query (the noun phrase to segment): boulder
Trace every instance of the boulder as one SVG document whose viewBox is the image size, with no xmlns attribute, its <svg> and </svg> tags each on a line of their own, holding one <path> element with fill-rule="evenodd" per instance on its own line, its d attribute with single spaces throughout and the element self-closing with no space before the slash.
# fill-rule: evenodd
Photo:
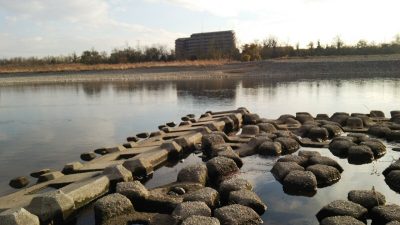
<svg viewBox="0 0 400 225">
<path fill-rule="evenodd" d="M 142 201 L 149 197 L 149 192 L 145 186 L 139 181 L 135 180 L 137 181 L 127 182 L 121 182 L 117 184 L 116 188 L 116 192 L 122 195 L 123 195 L 129 199 L 134 203 L 137 201 Z"/>
<path fill-rule="evenodd" d="M 259 127 L 260 132 L 273 133 L 277 131 L 276 127 L 273 124 L 269 123 L 260 123 L 256 125 Z"/>
<path fill-rule="evenodd" d="M 308 132 L 309 134 L 310 129 L 316 127 L 316 125 L 314 124 L 304 124 L 298 129 L 296 130 L 298 131 L 296 131 L 299 136 L 304 137 L 308 137 Z"/>
<path fill-rule="evenodd" d="M 302 156 L 296 155 L 287 155 L 283 157 L 277 160 L 279 161 L 276 162 L 294 162 L 298 164 L 303 167 L 306 167 L 308 162 L 308 158 Z"/>
<path fill-rule="evenodd" d="M 41 223 L 46 224 L 48 223 L 61 224 L 71 215 L 75 208 L 75 204 L 73 199 L 60 190 L 52 192 L 43 194 L 34 197 L 26 208 L 29 212 L 39 217 Z"/>
<path fill-rule="evenodd" d="M 361 145 L 363 145 L 367 146 L 371 149 L 374 154 L 374 158 L 379 158 L 386 154 L 386 147 L 382 142 L 378 141 L 366 140 L 368 141 L 362 142 L 361 141 Z"/>
<path fill-rule="evenodd" d="M 229 158 L 235 161 L 236 165 L 240 168 L 243 166 L 243 162 L 242 160 L 237 153 L 233 151 L 231 147 L 228 145 L 222 145 L 220 146 L 214 147 L 212 151 L 213 153 L 212 157 L 217 157 L 219 156 Z"/>
<path fill-rule="evenodd" d="M 192 201 L 196 202 L 197 201 L 206 203 L 209 208 L 213 209 L 217 207 L 219 202 L 219 193 L 215 190 L 214 189 L 209 187 L 205 187 L 205 188 L 192 192 L 186 194 L 183 199 L 184 202 L 188 201 Z"/>
<path fill-rule="evenodd" d="M 23 208 L 15 208 L 17 209 L 12 209 L 4 211 L 5 212 L 0 213 L 0 224 L 5 225 L 40 225 L 40 222 L 38 217 L 32 214 Z"/>
<path fill-rule="evenodd" d="M 321 156 L 321 155 L 318 151 L 314 151 L 302 150 L 304 151 L 299 151 L 298 154 L 299 156 L 304 157 L 308 159 L 314 156 Z"/>
<path fill-rule="evenodd" d="M 400 130 L 391 130 L 391 132 L 387 134 L 386 138 L 387 138 L 388 141 L 391 141 L 400 142 Z"/>
<path fill-rule="evenodd" d="M 400 159 L 396 161 L 390 165 L 382 172 L 384 176 L 387 176 L 391 171 L 396 170 L 400 170 Z"/>
<path fill-rule="evenodd" d="M 289 172 L 283 181 L 283 188 L 285 192 L 289 194 L 300 195 L 312 196 L 316 193 L 317 189 L 317 181 L 315 176 L 312 172 L 308 171 L 305 171 L 295 170 L 290 172 Z"/>
<path fill-rule="evenodd" d="M 341 177 L 341 175 L 339 171 L 334 167 L 320 164 L 318 164 L 307 167 L 306 171 L 311 171 L 315 176 L 317 180 L 318 186 L 319 187 L 323 187 L 331 185 L 339 181 Z"/>
<path fill-rule="evenodd" d="M 83 164 L 79 162 L 73 162 L 66 164 L 63 169 L 62 172 L 64 174 L 72 174 L 77 172 L 75 171 L 83 167 Z"/>
<path fill-rule="evenodd" d="M 221 196 L 221 199 L 224 200 L 228 199 L 230 192 L 234 191 L 243 190 L 253 190 L 253 188 L 251 184 L 246 180 L 239 178 L 238 178 L 235 177 L 222 181 L 219 187 L 219 192 Z"/>
<path fill-rule="evenodd" d="M 400 225 L 400 222 L 398 221 L 392 221 L 386 224 L 387 225 Z"/>
<path fill-rule="evenodd" d="M 29 182 L 28 178 L 24 176 L 19 176 L 21 177 L 17 177 L 10 180 L 9 185 L 14 188 L 19 189 L 25 187 L 29 184 Z"/>
<path fill-rule="evenodd" d="M 329 149 L 333 155 L 340 157 L 347 157 L 349 148 L 352 146 L 356 145 L 351 141 L 350 140 L 341 138 L 341 139 L 333 139 L 329 145 Z"/>
<path fill-rule="evenodd" d="M 257 194 L 252 191 L 245 189 L 240 189 L 242 190 L 234 191 L 230 192 L 229 198 L 228 202 L 231 204 L 238 204 L 246 206 L 251 208 L 260 215 L 261 215 L 266 211 L 267 207 L 259 197 Z"/>
<path fill-rule="evenodd" d="M 263 223 L 263 222 L 259 215 L 252 209 L 248 207 L 237 204 L 232 204 L 234 205 L 230 205 L 219 208 L 214 211 L 214 216 L 219 220 L 221 224 L 226 225 L 258 225 Z"/>
<path fill-rule="evenodd" d="M 370 117 L 372 117 L 385 118 L 385 114 L 381 111 L 375 110 L 370 111 L 370 115 L 369 113 Z"/>
<path fill-rule="evenodd" d="M 86 153 L 82 153 L 80 156 L 80 158 L 84 161 L 90 161 L 96 158 L 98 156 L 93 152 L 88 152 Z"/>
<path fill-rule="evenodd" d="M 400 116 L 400 110 L 392 110 L 394 111 L 390 111 L 391 117 L 395 117 Z"/>
<path fill-rule="evenodd" d="M 282 147 L 280 143 L 278 142 L 269 141 L 265 141 L 259 146 L 258 147 L 257 152 L 262 155 L 269 156 L 277 156 L 281 155 L 282 151 Z"/>
<path fill-rule="evenodd" d="M 373 135 L 379 138 L 383 138 L 387 136 L 391 131 L 391 129 L 389 127 L 380 125 L 376 125 L 369 127 L 368 132 L 368 134 L 369 134 Z"/>
<path fill-rule="evenodd" d="M 242 127 L 242 131 L 241 134 L 243 135 L 254 136 L 258 134 L 259 134 L 260 129 L 259 128 L 257 125 L 245 125 Z"/>
<path fill-rule="evenodd" d="M 235 173 L 239 172 L 239 169 L 234 160 L 224 157 L 219 156 L 207 161 L 206 165 L 208 170 L 208 176 L 215 182 L 221 181 L 225 179 L 227 177 Z"/>
<path fill-rule="evenodd" d="M 343 168 L 334 160 L 328 157 L 324 156 L 314 156 L 308 159 L 310 160 L 308 161 L 309 165 L 312 165 L 319 164 L 331 166 L 336 168 L 340 173 L 343 172 Z"/>
<path fill-rule="evenodd" d="M 207 181 L 208 173 L 207 166 L 203 163 L 196 163 L 198 164 L 189 165 L 181 169 L 178 174 L 177 179 L 178 182 L 193 182 L 202 184 L 203 186 L 205 185 Z"/>
<path fill-rule="evenodd" d="M 203 216 L 210 217 L 211 215 L 211 210 L 204 202 L 200 202 L 196 201 L 192 202 L 188 201 L 189 202 L 183 202 L 178 205 L 174 210 L 172 213 L 172 215 L 175 219 L 180 220 L 182 221 L 191 216 L 197 215 L 199 216 Z"/>
<path fill-rule="evenodd" d="M 350 216 L 331 216 L 333 217 L 328 217 L 324 219 L 320 222 L 320 225 L 365 225 L 365 223 L 354 218 Z"/>
<path fill-rule="evenodd" d="M 149 133 L 145 132 L 140 133 L 136 134 L 136 137 L 139 138 L 145 139 L 149 137 Z"/>
<path fill-rule="evenodd" d="M 364 128 L 363 124 L 363 120 L 361 118 L 357 117 L 349 117 L 346 122 L 346 127 L 350 128 L 351 129 L 362 129 Z"/>
<path fill-rule="evenodd" d="M 359 144 L 362 142 L 366 141 L 370 138 L 365 134 L 361 133 L 351 133 L 347 134 L 347 138 L 348 137 L 352 139 L 354 143 Z"/>
<path fill-rule="evenodd" d="M 339 112 L 334 113 L 331 117 L 330 120 L 330 121 L 335 122 L 341 125 L 342 126 L 344 126 L 345 125 L 348 118 L 349 118 L 349 114 L 347 113 Z"/>
<path fill-rule="evenodd" d="M 168 122 L 165 124 L 169 127 L 175 127 L 177 124 L 173 121 L 169 122 Z"/>
<path fill-rule="evenodd" d="M 329 116 L 326 114 L 317 114 L 316 116 L 316 120 L 329 120 Z"/>
<path fill-rule="evenodd" d="M 328 139 L 329 138 L 329 134 L 328 130 L 322 127 L 312 127 L 308 132 L 307 137 L 314 141 L 324 141 Z"/>
<path fill-rule="evenodd" d="M 354 164 L 363 164 L 372 162 L 374 159 L 374 154 L 371 149 L 371 148 L 365 145 L 361 145 L 357 146 L 353 146 L 349 148 L 348 155 L 348 159 L 349 163 Z"/>
<path fill-rule="evenodd" d="M 296 120 L 300 122 L 302 124 L 309 121 L 314 121 L 314 118 L 310 115 L 312 114 L 301 112 L 297 112 L 296 115 Z"/>
<path fill-rule="evenodd" d="M 294 162 L 276 162 L 274 166 L 272 167 L 271 172 L 278 181 L 283 181 L 283 180 L 289 173 L 289 172 L 297 170 L 302 171 L 304 171 L 304 168 L 296 163 Z"/>
<path fill-rule="evenodd" d="M 395 191 L 398 192 L 400 192 L 400 170 L 392 170 L 386 175 L 385 180 L 389 187 Z"/>
<path fill-rule="evenodd" d="M 257 124 L 257 122 L 260 118 L 258 114 L 255 114 L 247 113 L 243 115 L 243 125 L 252 125 Z"/>
<path fill-rule="evenodd" d="M 218 219 L 212 217 L 198 216 L 191 216 L 189 217 L 183 221 L 181 225 L 220 225 L 220 223 Z"/>
<path fill-rule="evenodd" d="M 329 139 L 331 139 L 335 137 L 340 136 L 343 132 L 342 128 L 338 125 L 332 124 L 326 124 L 321 127 L 324 128 L 328 131 L 329 137 Z"/>
<path fill-rule="evenodd" d="M 388 223 L 392 221 L 400 221 L 400 206 L 392 204 L 388 205 L 383 205 L 372 208 L 370 215 L 375 225 L 376 224 L 383 224 Z"/>
<path fill-rule="evenodd" d="M 94 203 L 94 207 L 95 221 L 96 225 L 104 224 L 109 220 L 118 216 L 120 216 L 126 214 L 132 213 L 134 210 L 133 206 L 129 199 L 121 194 L 115 193 L 116 194 L 111 194 L 101 198 Z"/>
<path fill-rule="evenodd" d="M 175 218 L 168 214 L 160 214 L 158 213 L 156 214 L 150 218 L 149 225 L 177 225 L 178 223 L 178 222 Z"/>
<path fill-rule="evenodd" d="M 294 139 L 289 137 L 279 137 L 274 140 L 275 141 L 280 143 L 282 147 L 282 153 L 285 154 L 291 154 L 297 151 L 300 147 L 299 143 Z"/>
<path fill-rule="evenodd" d="M 211 133 L 212 134 L 207 134 L 202 136 L 201 143 L 202 141 L 202 147 L 204 151 L 207 156 L 211 156 L 212 154 L 212 148 L 226 143 L 222 136 L 217 134 Z"/>
<path fill-rule="evenodd" d="M 323 207 L 316 215 L 317 219 L 320 221 L 328 217 L 337 216 L 350 216 L 362 221 L 365 221 L 367 216 L 368 210 L 362 206 L 356 203 L 350 201 L 344 200 L 336 200 Z"/>
<path fill-rule="evenodd" d="M 348 193 L 348 200 L 361 205 L 369 210 L 376 206 L 383 205 L 387 202 L 384 195 L 374 190 L 353 190 Z"/>
</svg>

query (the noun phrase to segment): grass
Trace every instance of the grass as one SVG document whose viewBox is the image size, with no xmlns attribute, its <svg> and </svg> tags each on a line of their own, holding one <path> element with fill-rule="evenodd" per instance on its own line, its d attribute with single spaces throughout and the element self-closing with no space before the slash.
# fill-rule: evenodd
<svg viewBox="0 0 400 225">
<path fill-rule="evenodd" d="M 113 64 L 103 64 L 89 65 L 77 63 L 69 64 L 59 64 L 37 65 L 8 65 L 0 66 L 0 73 L 23 73 L 46 72 L 61 72 L 88 71 L 111 70 L 122 70 L 140 68 L 172 67 L 198 67 L 215 66 L 224 65 L 233 62 L 226 60 L 199 60 L 195 61 L 184 61 L 162 62 L 155 62 L 135 63 Z"/>
</svg>

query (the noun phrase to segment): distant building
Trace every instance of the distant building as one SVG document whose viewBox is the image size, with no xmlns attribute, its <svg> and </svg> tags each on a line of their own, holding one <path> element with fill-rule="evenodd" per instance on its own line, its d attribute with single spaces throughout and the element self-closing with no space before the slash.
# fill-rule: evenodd
<svg viewBox="0 0 400 225">
<path fill-rule="evenodd" d="M 187 38 L 180 38 L 175 41 L 175 52 L 177 59 L 196 59 L 219 58 L 230 58 L 237 52 L 236 43 L 235 33 L 232 31 L 218 31 L 220 32 L 196 33 Z"/>
</svg>

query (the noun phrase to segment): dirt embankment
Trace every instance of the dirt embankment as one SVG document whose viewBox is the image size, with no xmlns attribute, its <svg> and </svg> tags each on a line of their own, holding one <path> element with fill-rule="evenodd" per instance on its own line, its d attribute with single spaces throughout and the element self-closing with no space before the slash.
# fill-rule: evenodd
<svg viewBox="0 0 400 225">
<path fill-rule="evenodd" d="M 256 62 L 242 63 L 227 63 L 199 66 L 195 65 L 189 66 L 167 66 L 145 67 L 117 70 L 79 71 L 35 73 L 8 73 L 0 75 L 0 85 L 52 83 L 86 82 L 99 81 L 129 81 L 152 80 L 173 80 L 196 79 L 223 79 L 236 77 L 259 76 L 274 79 L 302 79 L 315 78 L 346 77 L 386 77 L 400 76 L 400 55 L 392 55 L 388 56 L 362 56 L 328 57 L 289 59 L 269 60 Z"/>
</svg>

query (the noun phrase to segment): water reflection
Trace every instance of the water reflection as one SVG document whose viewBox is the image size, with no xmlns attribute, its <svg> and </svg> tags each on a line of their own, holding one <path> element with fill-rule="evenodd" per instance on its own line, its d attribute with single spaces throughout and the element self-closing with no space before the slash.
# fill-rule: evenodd
<svg viewBox="0 0 400 225">
<path fill-rule="evenodd" d="M 313 114 L 322 113 L 332 114 L 339 111 L 367 113 L 372 109 L 380 109 L 387 114 L 398 106 L 400 78 L 358 79 L 290 80 L 274 80 L 257 77 L 249 77 L 241 79 L 169 81 L 124 82 L 106 83 L 97 82 L 45 85 L 31 85 L 0 87 L 0 195 L 9 192 L 8 181 L 15 176 L 26 175 L 35 170 L 48 167 L 60 170 L 65 163 L 78 160 L 81 153 L 100 147 L 123 143 L 126 137 L 139 132 L 156 130 L 157 126 L 171 120 L 179 121 L 180 116 L 192 113 L 199 115 L 207 110 L 225 110 L 244 106 L 263 117 L 276 118 L 282 114 L 294 114 L 299 111 L 307 111 Z M 316 219 L 303 215 L 313 215 L 323 205 L 335 199 L 345 199 L 349 187 L 365 188 L 359 178 L 373 180 L 376 189 L 388 193 L 387 200 L 396 202 L 394 192 L 382 184 L 383 177 L 376 174 L 371 175 L 372 165 L 353 166 L 349 165 L 343 174 L 340 182 L 330 187 L 320 189 L 314 198 L 297 197 L 284 194 L 281 185 L 268 173 L 273 161 L 254 158 L 254 162 L 245 164 L 245 174 L 257 183 L 256 190 L 270 206 L 264 218 L 270 224 L 284 224 L 279 220 L 284 213 L 286 218 L 290 218 L 286 224 L 314 224 Z M 390 161 L 389 154 L 378 161 Z M 382 164 L 378 163 L 376 167 L 379 172 L 383 170 Z M 163 177 L 168 177 L 168 171 L 177 171 L 170 167 Z M 330 152 L 326 150 L 324 154 L 330 156 Z M 343 165 L 348 162 L 339 160 Z M 391 155 L 396 158 L 400 155 Z"/>
</svg>

